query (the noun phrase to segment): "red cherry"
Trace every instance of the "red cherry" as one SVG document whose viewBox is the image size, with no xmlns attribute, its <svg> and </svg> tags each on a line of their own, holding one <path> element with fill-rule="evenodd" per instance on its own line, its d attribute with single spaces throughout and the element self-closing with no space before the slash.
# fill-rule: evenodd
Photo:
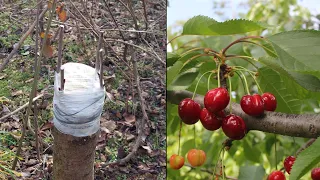
<svg viewBox="0 0 320 180">
<path fill-rule="evenodd" d="M 216 113 L 226 108 L 229 103 L 230 99 L 230 97 L 227 90 L 224 88 L 220 87 L 208 91 L 205 96 L 204 99 L 204 104 L 205 108 L 209 110 L 211 112 Z"/>
<path fill-rule="evenodd" d="M 254 95 L 246 95 L 242 97 L 240 104 L 243 111 L 247 114 L 251 116 L 258 116 L 262 114 L 263 114 L 264 110 L 264 104 L 260 95 L 256 94 Z"/>
<path fill-rule="evenodd" d="M 284 166 L 287 173 L 290 174 L 290 173 L 292 166 L 293 165 L 296 158 L 293 156 L 288 156 L 284 161 Z"/>
<path fill-rule="evenodd" d="M 267 111 L 275 111 L 275 110 L 277 106 L 277 102 L 276 97 L 272 94 L 267 92 L 262 95 L 262 99 L 264 103 L 264 109 Z"/>
<path fill-rule="evenodd" d="M 320 180 L 320 168 L 318 167 L 319 168 L 314 168 L 311 173 L 311 176 L 312 180 Z"/>
<path fill-rule="evenodd" d="M 184 123 L 189 125 L 194 124 L 199 121 L 201 109 L 200 104 L 199 104 L 193 100 L 189 98 L 185 98 L 187 99 L 182 100 L 179 105 L 178 108 L 178 112 L 181 119 Z"/>
<path fill-rule="evenodd" d="M 169 164 L 170 162 L 170 166 L 171 168 L 176 170 L 181 168 L 184 164 L 184 158 L 181 156 L 174 154 L 170 157 Z"/>
<path fill-rule="evenodd" d="M 204 107 L 201 111 L 200 116 L 200 120 L 203 126 L 208 130 L 213 131 L 219 129 L 221 126 L 222 122 L 221 120 L 217 118 L 217 116 L 210 112 L 205 108 Z"/>
<path fill-rule="evenodd" d="M 286 180 L 286 178 L 283 172 L 279 171 L 274 171 L 268 176 L 268 180 Z"/>
<path fill-rule="evenodd" d="M 246 126 L 244 120 L 240 117 L 233 114 L 231 114 L 227 116 L 223 119 L 222 125 L 223 133 L 224 131 L 225 135 L 232 139 L 236 140 L 240 140 L 241 139 L 245 136 L 246 132 Z"/>
</svg>

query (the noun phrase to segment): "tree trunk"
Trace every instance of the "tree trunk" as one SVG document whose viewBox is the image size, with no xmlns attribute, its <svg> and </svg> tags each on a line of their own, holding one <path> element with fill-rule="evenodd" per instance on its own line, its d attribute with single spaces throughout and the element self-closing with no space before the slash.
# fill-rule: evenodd
<svg viewBox="0 0 320 180">
<path fill-rule="evenodd" d="M 94 180 L 94 163 L 96 142 L 98 137 L 99 131 L 91 136 L 81 137 L 77 137 L 70 135 L 64 134 L 60 132 L 55 128 L 53 128 L 54 144 L 54 157 L 53 168 L 54 180 Z"/>
</svg>

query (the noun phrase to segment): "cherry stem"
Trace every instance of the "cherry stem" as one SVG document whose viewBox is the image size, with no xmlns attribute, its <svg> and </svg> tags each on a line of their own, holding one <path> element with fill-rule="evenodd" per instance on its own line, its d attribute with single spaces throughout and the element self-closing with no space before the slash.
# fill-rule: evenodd
<svg viewBox="0 0 320 180">
<path fill-rule="evenodd" d="M 180 35 L 179 35 L 170 40 L 166 45 L 170 44 L 172 41 L 179 37 L 183 36 L 183 34 L 182 34 Z"/>
<path fill-rule="evenodd" d="M 188 53 L 198 50 L 206 49 L 202 47 L 200 48 L 193 48 L 187 51 L 182 53 L 181 56 L 183 56 Z"/>
<path fill-rule="evenodd" d="M 225 180 L 225 178 L 224 173 L 225 175 L 224 170 L 224 152 L 225 152 L 223 147 L 222 154 L 222 172 L 223 180 Z"/>
<path fill-rule="evenodd" d="M 260 36 L 245 36 L 247 37 L 243 37 L 236 40 L 231 43 L 226 47 L 223 49 L 221 54 L 224 55 L 225 55 L 225 52 L 231 47 L 235 44 L 236 44 L 242 41 L 242 40 L 249 39 L 265 39 L 264 37 Z"/>
<path fill-rule="evenodd" d="M 249 90 L 247 81 L 245 76 L 242 71 L 237 71 L 241 73 L 245 82 L 247 94 L 250 95 L 250 91 Z"/>
<path fill-rule="evenodd" d="M 222 147 L 219 152 L 218 157 L 217 163 L 215 165 L 213 173 L 213 178 L 216 174 L 216 171 L 217 165 L 219 162 L 221 153 L 224 147 Z"/>
<path fill-rule="evenodd" d="M 234 71 L 238 76 L 241 80 L 244 90 L 245 93 L 246 90 L 245 85 L 243 80 L 240 74 L 236 71 Z"/>
<path fill-rule="evenodd" d="M 295 140 L 295 137 L 292 137 L 294 145 L 295 146 L 297 146 L 297 144 Z M 295 157 L 297 157 L 297 151 L 295 151 Z"/>
<path fill-rule="evenodd" d="M 243 70 L 248 72 L 255 73 L 255 72 L 247 69 L 241 66 L 233 66 L 232 68 L 238 69 L 239 70 Z"/>
<path fill-rule="evenodd" d="M 226 60 L 236 58 L 240 58 L 246 61 L 256 68 L 257 69 L 259 69 L 255 64 L 248 60 L 249 59 L 253 60 L 258 62 L 259 61 L 254 58 L 249 56 L 245 56 L 233 55 L 227 55 L 226 58 Z"/>
<path fill-rule="evenodd" d="M 178 150 L 178 155 L 180 155 L 180 141 L 181 135 L 182 125 L 182 121 L 180 121 L 180 125 L 179 134 L 178 145 L 179 143 Z"/>
<path fill-rule="evenodd" d="M 187 60 L 183 65 L 184 66 L 190 62 L 192 60 L 202 56 L 211 56 L 213 55 L 205 54 L 199 54 L 197 55 L 196 55 Z"/>
<path fill-rule="evenodd" d="M 195 89 L 193 93 L 192 100 L 193 100 L 196 93 L 196 91 L 200 81 L 205 74 L 212 72 L 213 71 L 209 71 L 205 72 L 204 74 L 202 74 L 197 83 Z M 210 77 L 209 76 L 209 78 L 210 78 Z"/>
<path fill-rule="evenodd" d="M 242 42 L 249 43 L 259 46 L 264 49 L 269 50 L 267 51 L 272 52 L 273 55 L 277 56 L 277 54 L 273 53 L 273 51 L 265 46 L 263 46 L 263 45 L 252 41 L 243 40 L 239 42 Z"/>
<path fill-rule="evenodd" d="M 229 105 L 230 111 L 229 109 L 230 113 L 231 115 L 232 113 L 232 107 L 231 103 L 232 99 L 232 85 L 231 78 L 232 77 L 228 76 L 229 86 L 229 91 L 230 101 Z"/>
<path fill-rule="evenodd" d="M 210 80 L 213 73 L 213 72 L 209 75 L 207 84 L 208 90 L 209 92 L 210 89 Z"/>
<path fill-rule="evenodd" d="M 277 138 L 275 133 L 274 135 L 275 141 L 275 166 L 277 171 L 277 149 L 276 151 L 277 147 L 276 149 Z"/>
<path fill-rule="evenodd" d="M 218 78 L 218 87 L 220 87 L 220 63 L 218 63 L 218 70 L 217 74 Z"/>
<path fill-rule="evenodd" d="M 263 94 L 263 92 L 258 82 L 257 81 L 255 76 L 254 75 L 255 72 L 249 70 L 243 67 L 239 66 L 233 66 L 236 67 L 236 70 L 240 70 L 247 71 L 251 76 L 254 80 L 261 94 Z"/>
<path fill-rule="evenodd" d="M 194 125 L 194 145 L 196 149 L 196 132 L 195 123 Z"/>
<path fill-rule="evenodd" d="M 263 93 L 262 89 L 261 89 L 259 84 L 256 79 L 256 77 L 250 72 L 248 73 L 251 75 L 255 82 L 261 94 L 263 94 Z"/>
</svg>

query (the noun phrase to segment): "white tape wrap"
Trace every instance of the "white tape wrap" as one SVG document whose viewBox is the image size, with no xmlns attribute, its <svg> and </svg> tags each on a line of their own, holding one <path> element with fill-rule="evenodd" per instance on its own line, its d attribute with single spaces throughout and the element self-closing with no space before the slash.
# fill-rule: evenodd
<svg viewBox="0 0 320 180">
<path fill-rule="evenodd" d="M 76 63 L 67 63 L 61 66 L 61 69 L 64 69 L 64 76 L 65 82 L 63 91 L 59 91 L 61 85 L 60 73 L 55 73 L 53 106 L 54 117 L 53 119 L 54 125 L 60 132 L 78 137 L 82 137 L 91 135 L 97 132 L 100 128 L 100 119 L 104 103 L 105 95 L 105 89 L 100 87 L 99 77 L 95 69 L 87 65 Z"/>
</svg>

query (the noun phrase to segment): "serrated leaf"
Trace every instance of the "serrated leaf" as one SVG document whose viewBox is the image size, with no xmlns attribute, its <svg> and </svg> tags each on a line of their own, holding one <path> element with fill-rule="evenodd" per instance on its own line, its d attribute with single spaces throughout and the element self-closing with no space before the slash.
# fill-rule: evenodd
<svg viewBox="0 0 320 180">
<path fill-rule="evenodd" d="M 167 89 L 170 90 L 184 90 L 191 86 L 194 81 L 197 77 L 199 73 L 199 69 L 197 68 L 192 68 L 182 73 L 174 79 L 172 83 L 171 83 Z"/>
<path fill-rule="evenodd" d="M 287 88 L 292 88 L 294 87 L 286 87 L 284 82 L 279 73 L 267 67 L 259 68 L 259 72 L 258 81 L 263 92 L 270 92 L 272 93 L 276 96 L 277 100 L 277 107 L 276 111 L 279 112 L 289 113 L 294 114 L 299 114 L 301 111 L 301 101 L 295 96 L 291 94 L 289 89 Z M 296 87 L 295 88 L 300 88 L 298 87 L 300 86 Z"/>
<path fill-rule="evenodd" d="M 310 30 L 297 30 L 293 31 L 285 32 L 268 37 L 268 38 L 272 43 L 281 63 L 286 69 L 301 72 L 305 72 L 309 74 L 315 72 L 320 71 L 320 61 L 317 60 L 320 59 L 320 50 L 319 52 L 320 44 L 320 31 Z"/>
<path fill-rule="evenodd" d="M 175 64 L 174 62 L 174 65 L 168 68 L 167 69 L 167 85 L 171 84 L 174 79 L 180 71 L 183 66 L 183 62 L 179 61 L 178 60 Z"/>
<path fill-rule="evenodd" d="M 261 62 L 264 64 L 280 73 L 282 75 L 286 76 L 297 83 L 304 88 L 311 91 L 315 91 L 320 92 L 320 80 L 316 77 L 312 75 L 298 73 L 293 71 L 289 71 L 283 68 L 276 59 L 268 57 L 261 57 L 263 58 L 259 58 L 259 62 Z"/>
<path fill-rule="evenodd" d="M 180 57 L 181 59 L 181 56 L 175 53 L 167 52 L 167 56 L 166 65 L 168 67 L 172 66 Z"/>
<path fill-rule="evenodd" d="M 292 167 L 291 173 L 290 176 L 290 180 L 297 180 L 299 179 L 305 174 L 313 168 L 316 164 L 320 162 L 320 155 L 319 151 L 320 147 L 320 138 L 318 138 L 313 144 L 301 152 L 297 157 Z"/>
<path fill-rule="evenodd" d="M 265 170 L 264 169 L 262 166 L 241 166 L 240 169 L 238 180 L 262 180 L 265 174 Z"/>
<path fill-rule="evenodd" d="M 228 35 L 239 34 L 265 29 L 269 26 L 266 25 L 261 23 L 243 19 L 236 19 L 223 22 L 218 22 L 215 20 L 206 16 L 199 15 L 192 18 L 187 21 L 184 25 L 182 34 L 187 35 Z"/>
</svg>

